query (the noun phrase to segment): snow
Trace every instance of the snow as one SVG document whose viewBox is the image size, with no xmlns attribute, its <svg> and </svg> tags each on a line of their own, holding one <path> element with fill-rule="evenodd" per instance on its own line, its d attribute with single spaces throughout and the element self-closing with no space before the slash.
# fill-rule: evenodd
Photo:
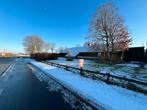
<svg viewBox="0 0 147 110">
<path fill-rule="evenodd" d="M 90 79 L 82 77 L 81 76 L 77 74 L 73 74 L 72 72 L 66 71 L 62 69 L 44 64 L 39 62 L 32 61 L 30 63 L 37 67 L 41 69 L 53 78 L 54 78 L 60 82 L 60 83 L 69 88 L 73 91 L 76 91 L 77 94 L 80 94 L 80 96 L 84 97 L 89 100 L 96 104 L 103 106 L 106 109 L 111 110 L 147 110 L 147 96 L 143 94 L 132 91 L 119 87 L 111 85 L 107 85 L 107 84 L 103 82 Z"/>
<path fill-rule="evenodd" d="M 141 67 L 137 64 L 133 64 L 129 63 L 131 64 L 127 63 L 129 64 L 118 64 L 116 65 L 121 66 L 132 67 Z"/>
<path fill-rule="evenodd" d="M 83 60 L 85 61 L 84 68 L 85 69 L 89 70 L 98 71 L 102 73 L 109 73 L 113 75 L 121 76 L 122 77 L 131 78 L 139 80 L 143 80 L 146 81 L 147 79 L 146 77 L 147 75 L 146 76 L 147 70 L 147 64 L 145 69 L 145 66 L 142 68 L 141 69 L 139 63 L 127 63 L 119 64 L 111 65 L 99 63 L 97 63 L 91 60 Z M 79 67 L 79 63 L 78 59 L 74 59 L 73 61 L 66 61 L 66 59 L 64 58 L 60 58 L 57 60 L 49 60 L 49 62 L 53 62 L 58 63 L 65 65 L 67 65 L 75 67 Z"/>
<path fill-rule="evenodd" d="M 84 47 L 79 47 L 67 48 L 67 49 L 62 51 L 62 53 L 68 53 L 68 51 L 72 52 L 69 54 L 73 57 L 74 57 L 81 52 L 89 52 L 89 48 L 87 47 L 86 47 L 82 46 Z"/>
</svg>

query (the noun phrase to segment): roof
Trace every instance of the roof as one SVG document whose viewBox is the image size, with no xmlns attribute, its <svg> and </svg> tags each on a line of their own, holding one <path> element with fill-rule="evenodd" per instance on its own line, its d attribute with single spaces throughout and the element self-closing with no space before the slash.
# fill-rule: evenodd
<svg viewBox="0 0 147 110">
<path fill-rule="evenodd" d="M 74 47 L 72 48 L 68 48 L 62 51 L 61 53 L 66 53 L 70 52 L 70 54 L 73 58 L 74 57 L 81 52 L 90 52 L 89 48 L 87 47 Z"/>
</svg>

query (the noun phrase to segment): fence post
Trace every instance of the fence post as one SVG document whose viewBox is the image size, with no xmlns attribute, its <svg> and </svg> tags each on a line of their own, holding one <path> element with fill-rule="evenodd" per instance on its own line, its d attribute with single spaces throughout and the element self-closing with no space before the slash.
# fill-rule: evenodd
<svg viewBox="0 0 147 110">
<path fill-rule="evenodd" d="M 68 72 L 68 65 L 66 65 L 66 69 Z"/>
<path fill-rule="evenodd" d="M 60 66 L 59 65 L 58 63 L 56 67 Z"/>
<path fill-rule="evenodd" d="M 107 73 L 107 77 L 106 82 L 109 83 L 110 75 L 110 73 Z"/>
<path fill-rule="evenodd" d="M 80 70 L 80 74 L 82 77 L 83 73 L 83 68 L 81 66 Z"/>
</svg>

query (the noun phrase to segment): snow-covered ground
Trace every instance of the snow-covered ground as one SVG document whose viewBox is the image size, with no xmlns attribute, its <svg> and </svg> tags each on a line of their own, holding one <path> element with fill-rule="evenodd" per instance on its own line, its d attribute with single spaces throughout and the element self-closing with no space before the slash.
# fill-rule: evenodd
<svg viewBox="0 0 147 110">
<path fill-rule="evenodd" d="M 132 62 L 132 63 L 119 64 L 111 65 L 99 63 L 97 63 L 93 61 L 89 60 L 85 60 L 85 63 L 84 68 L 89 70 L 98 71 L 102 73 L 109 73 L 115 75 L 121 76 L 124 77 L 133 78 L 138 80 L 147 81 L 147 63 L 144 67 L 140 67 L 140 65 L 136 63 Z M 66 59 L 64 58 L 60 58 L 57 60 L 50 60 L 50 62 L 54 62 L 62 64 L 71 66 L 75 67 L 79 67 L 79 61 L 76 59 L 73 60 L 75 61 L 66 61 Z"/>
<path fill-rule="evenodd" d="M 96 104 L 103 106 L 105 109 L 110 110 L 147 110 L 147 96 L 143 94 L 135 92 L 119 87 L 111 85 L 107 85 L 107 84 L 103 82 L 90 79 L 83 77 L 77 74 L 74 74 L 71 72 L 51 66 L 38 62 L 34 61 L 30 61 L 30 63 L 37 67 L 41 69 L 45 72 L 51 77 L 57 80 L 62 84 L 71 90 L 83 97 L 84 97 L 90 101 L 91 101 Z"/>
</svg>

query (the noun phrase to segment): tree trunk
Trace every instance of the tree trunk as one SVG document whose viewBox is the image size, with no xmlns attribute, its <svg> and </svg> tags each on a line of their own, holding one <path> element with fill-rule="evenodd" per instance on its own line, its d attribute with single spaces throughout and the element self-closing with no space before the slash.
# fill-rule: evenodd
<svg viewBox="0 0 147 110">
<path fill-rule="evenodd" d="M 122 51 L 121 60 L 122 61 L 124 61 L 124 51 Z"/>
<path fill-rule="evenodd" d="M 109 44 L 108 37 L 106 37 L 106 60 L 109 60 Z"/>
<path fill-rule="evenodd" d="M 110 57 L 110 61 L 113 61 L 114 47 L 114 44 L 112 40 L 111 45 L 112 45 L 111 49 L 111 53 L 109 54 L 111 54 Z"/>
</svg>

